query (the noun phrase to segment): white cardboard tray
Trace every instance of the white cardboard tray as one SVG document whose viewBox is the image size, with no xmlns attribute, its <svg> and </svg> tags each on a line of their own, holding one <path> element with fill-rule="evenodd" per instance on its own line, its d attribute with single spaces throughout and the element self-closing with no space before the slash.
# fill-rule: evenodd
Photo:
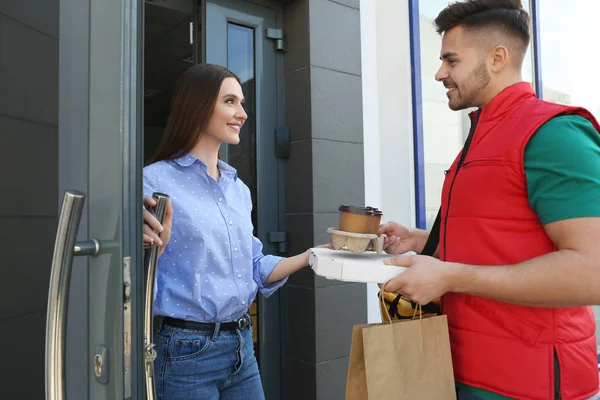
<svg viewBox="0 0 600 400">
<path fill-rule="evenodd" d="M 327 249 L 328 248 L 311 248 L 309 254 L 309 264 L 317 275 L 330 279 L 353 282 L 378 283 L 385 283 L 408 268 L 403 267 L 393 266 L 384 264 L 383 260 L 388 258 L 397 257 L 397 255 L 379 254 L 374 252 L 354 253 L 348 251 Z"/>
</svg>

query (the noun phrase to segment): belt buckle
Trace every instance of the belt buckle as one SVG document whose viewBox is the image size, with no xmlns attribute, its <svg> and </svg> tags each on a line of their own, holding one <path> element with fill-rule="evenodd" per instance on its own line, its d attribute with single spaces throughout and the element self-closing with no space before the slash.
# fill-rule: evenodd
<svg viewBox="0 0 600 400">
<path fill-rule="evenodd" d="M 247 328 L 249 324 L 248 325 L 248 320 L 247 316 L 245 316 L 237 320 L 238 328 L 238 329 L 243 330 Z"/>
</svg>

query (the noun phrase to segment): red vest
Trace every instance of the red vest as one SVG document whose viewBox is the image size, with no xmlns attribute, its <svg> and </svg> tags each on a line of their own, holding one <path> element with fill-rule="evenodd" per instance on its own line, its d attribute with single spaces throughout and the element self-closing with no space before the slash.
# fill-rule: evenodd
<svg viewBox="0 0 600 400">
<path fill-rule="evenodd" d="M 447 261 L 478 265 L 511 265 L 557 250 L 529 203 L 523 158 L 526 144 L 540 126 L 555 116 L 573 114 L 582 116 L 591 121 L 600 133 L 600 127 L 591 114 L 583 109 L 554 104 L 537 99 L 529 83 L 520 83 L 505 89 L 481 110 L 470 147 L 460 169 L 456 174 L 460 153 L 447 173 L 443 188 L 440 239 L 440 258 Z M 455 377 L 460 382 L 514 398 L 528 400 L 554 399 L 555 352 L 558 360 L 562 399 L 571 400 L 585 399 L 596 394 L 599 388 L 594 316 L 590 307 L 557 308 L 538 308 L 514 305 L 475 296 L 450 293 L 444 296 L 443 309 L 448 317 Z M 469 115 L 474 122 L 476 112 Z"/>
</svg>

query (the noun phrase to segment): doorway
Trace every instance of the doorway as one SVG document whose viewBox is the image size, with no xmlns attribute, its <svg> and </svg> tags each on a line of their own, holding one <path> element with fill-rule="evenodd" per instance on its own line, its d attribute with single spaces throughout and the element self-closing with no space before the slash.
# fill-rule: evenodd
<svg viewBox="0 0 600 400">
<path fill-rule="evenodd" d="M 246 101 L 248 119 L 242 128 L 240 145 L 226 146 L 221 150 L 222 158 L 236 169 L 239 177 L 250 189 L 252 195 L 254 234 L 262 241 L 264 254 L 284 254 L 286 250 L 285 225 L 285 160 L 277 156 L 277 133 L 283 119 L 282 94 L 282 56 L 274 39 L 282 27 L 281 5 L 262 2 L 258 3 L 242 0 L 146 0 L 144 15 L 144 165 L 146 165 L 158 145 L 168 117 L 171 98 L 177 80 L 181 73 L 195 64 L 205 62 L 226 66 L 240 77 Z M 267 399 L 281 399 L 281 326 L 279 293 L 275 293 L 267 300 L 259 294 L 250 308 L 253 324 L 254 344 Z"/>
</svg>

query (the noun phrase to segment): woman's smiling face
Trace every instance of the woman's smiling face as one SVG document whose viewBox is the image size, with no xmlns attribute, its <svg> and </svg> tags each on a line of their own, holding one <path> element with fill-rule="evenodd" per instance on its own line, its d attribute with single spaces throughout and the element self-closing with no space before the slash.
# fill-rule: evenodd
<svg viewBox="0 0 600 400">
<path fill-rule="evenodd" d="M 220 91 L 214 106 L 212 114 L 205 131 L 204 135 L 212 138 L 222 143 L 231 144 L 238 144 L 240 140 L 239 136 L 241 129 L 247 118 L 247 115 L 243 107 L 244 103 L 244 98 L 241 86 L 235 78 L 226 78 L 221 85 Z"/>
</svg>

